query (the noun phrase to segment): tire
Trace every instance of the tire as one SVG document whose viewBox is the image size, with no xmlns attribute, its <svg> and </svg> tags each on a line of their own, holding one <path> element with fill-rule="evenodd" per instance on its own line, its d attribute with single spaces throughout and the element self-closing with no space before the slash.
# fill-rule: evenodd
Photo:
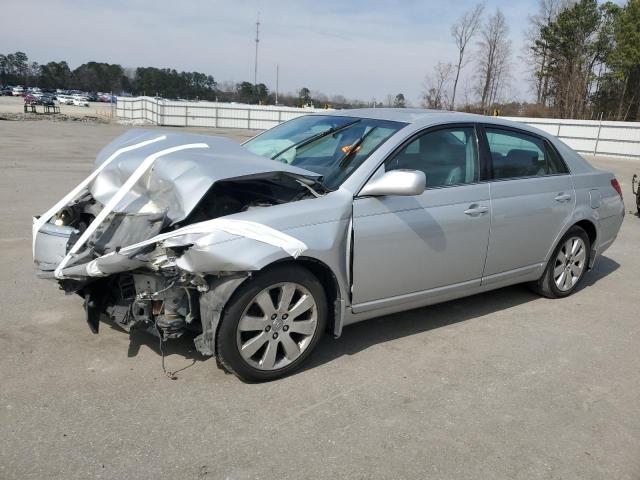
<svg viewBox="0 0 640 480">
<path fill-rule="evenodd" d="M 216 339 L 218 362 L 224 369 L 247 382 L 258 382 L 274 380 L 288 375 L 300 367 L 312 352 L 323 334 L 327 325 L 328 308 L 325 290 L 317 278 L 305 268 L 295 265 L 281 265 L 258 273 L 239 287 L 225 308 Z"/>
<path fill-rule="evenodd" d="M 540 279 L 532 284 L 533 289 L 539 294 L 548 298 L 563 298 L 569 296 L 575 291 L 587 272 L 590 259 L 591 246 L 589 238 L 585 231 L 580 226 L 572 226 L 559 242 L 550 258 L 543 274 Z M 577 248 L 575 252 L 571 253 L 571 248 Z M 565 254 L 569 252 L 569 257 Z"/>
</svg>

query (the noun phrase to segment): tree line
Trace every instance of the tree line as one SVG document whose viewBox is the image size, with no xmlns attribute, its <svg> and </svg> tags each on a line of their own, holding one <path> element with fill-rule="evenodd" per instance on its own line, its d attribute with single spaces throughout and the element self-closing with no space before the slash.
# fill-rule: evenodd
<svg viewBox="0 0 640 480">
<path fill-rule="evenodd" d="M 28 56 L 23 52 L 0 54 L 0 85 L 12 85 L 35 86 L 45 89 L 53 89 L 78 90 L 90 92 L 112 92 L 116 94 L 129 93 L 136 95 L 160 96 L 164 98 L 196 99 L 226 102 L 272 104 L 276 103 L 276 94 L 270 91 L 264 83 L 254 84 L 247 81 L 237 83 L 225 82 L 218 84 L 212 75 L 196 72 L 179 72 L 174 69 L 149 67 L 140 67 L 133 69 L 126 69 L 120 65 L 93 61 L 83 64 L 72 70 L 66 61 L 50 62 L 41 65 L 36 62 L 30 62 Z M 340 108 L 351 108 L 365 106 L 366 102 L 349 100 L 340 95 L 330 97 L 303 87 L 295 95 L 283 94 L 278 96 L 278 104 L 289 106 L 300 106 L 312 104 Z"/>
<path fill-rule="evenodd" d="M 44 89 L 74 89 L 92 92 L 97 91 L 119 93 L 124 92 L 154 94 L 162 92 L 163 96 L 214 99 L 216 90 L 216 82 L 213 76 L 198 72 L 179 72 L 173 69 L 164 68 L 142 67 L 127 70 L 120 65 L 93 61 L 83 64 L 72 70 L 66 61 L 52 62 L 40 65 L 36 62 L 30 62 L 24 51 L 6 54 L 0 54 L 0 83 L 6 85 L 37 86 Z"/>
<path fill-rule="evenodd" d="M 514 54 L 505 17 L 499 9 L 486 16 L 484 4 L 478 5 L 461 16 L 451 27 L 451 36 L 457 48 L 457 58 L 451 62 L 438 62 L 425 80 L 422 102 L 426 108 L 474 111 L 486 114 L 509 109 L 509 114 L 584 119 L 640 120 L 640 0 L 629 0 L 622 6 L 609 1 L 598 5 L 598 0 L 538 0 L 538 13 L 529 17 L 529 27 L 525 34 L 525 47 L 520 59 L 528 66 L 532 93 L 535 99 L 532 103 L 519 104 L 509 103 L 512 64 Z M 473 68 L 462 103 L 456 103 L 460 74 L 470 64 Z"/>
<path fill-rule="evenodd" d="M 540 13 L 532 18 L 532 30 L 529 39 L 529 57 L 534 65 L 533 76 L 537 102 L 553 115 L 568 118 L 602 118 L 617 120 L 640 120 L 640 0 L 629 0 L 623 7 L 609 1 L 599 5 L 596 0 L 583 0 L 572 2 L 564 0 L 540 0 Z"/>
</svg>

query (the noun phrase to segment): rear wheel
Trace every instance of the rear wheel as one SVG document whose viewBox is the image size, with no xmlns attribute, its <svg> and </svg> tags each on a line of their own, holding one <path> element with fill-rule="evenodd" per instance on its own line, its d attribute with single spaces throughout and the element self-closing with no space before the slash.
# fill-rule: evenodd
<svg viewBox="0 0 640 480">
<path fill-rule="evenodd" d="M 225 309 L 217 340 L 218 357 L 224 368 L 246 381 L 268 381 L 285 376 L 302 365 L 318 342 L 325 329 L 327 318 L 327 303 L 324 289 L 316 277 L 307 270 L 298 266 L 284 265 L 259 273 L 240 287 Z"/>
<path fill-rule="evenodd" d="M 586 273 L 589 264 L 591 247 L 588 235 L 583 229 L 574 225 L 563 237 L 560 241 L 549 261 L 542 277 L 533 285 L 535 290 L 542 295 L 549 298 L 560 298 L 565 297 L 573 293 Z"/>
</svg>

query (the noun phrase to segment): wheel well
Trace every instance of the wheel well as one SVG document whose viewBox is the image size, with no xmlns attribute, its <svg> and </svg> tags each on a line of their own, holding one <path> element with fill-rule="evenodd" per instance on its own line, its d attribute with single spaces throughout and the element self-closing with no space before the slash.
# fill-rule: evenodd
<svg viewBox="0 0 640 480">
<path fill-rule="evenodd" d="M 574 225 L 581 227 L 586 232 L 590 242 L 592 251 L 595 247 L 595 243 L 597 235 L 597 231 L 595 225 L 591 221 L 587 220 L 581 220 Z"/>
<path fill-rule="evenodd" d="M 305 268 L 318 278 L 324 289 L 326 295 L 328 308 L 328 318 L 327 327 L 330 332 L 334 332 L 335 320 L 335 302 L 339 297 L 339 287 L 337 279 L 332 270 L 324 263 L 316 259 L 308 257 L 300 257 L 296 259 L 289 259 L 276 262 L 269 265 L 262 270 L 278 265 L 288 264 L 300 266 Z"/>
</svg>

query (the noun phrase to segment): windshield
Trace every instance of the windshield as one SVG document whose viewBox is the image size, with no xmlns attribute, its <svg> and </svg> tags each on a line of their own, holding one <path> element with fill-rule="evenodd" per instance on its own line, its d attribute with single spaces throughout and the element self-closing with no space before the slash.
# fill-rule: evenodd
<svg viewBox="0 0 640 480">
<path fill-rule="evenodd" d="M 243 145 L 251 152 L 271 159 L 309 170 L 322 176 L 322 183 L 326 188 L 335 189 L 374 151 L 392 135 L 406 125 L 405 123 L 372 119 L 325 115 L 312 115 L 300 117 L 279 125 L 248 141 Z"/>
</svg>

